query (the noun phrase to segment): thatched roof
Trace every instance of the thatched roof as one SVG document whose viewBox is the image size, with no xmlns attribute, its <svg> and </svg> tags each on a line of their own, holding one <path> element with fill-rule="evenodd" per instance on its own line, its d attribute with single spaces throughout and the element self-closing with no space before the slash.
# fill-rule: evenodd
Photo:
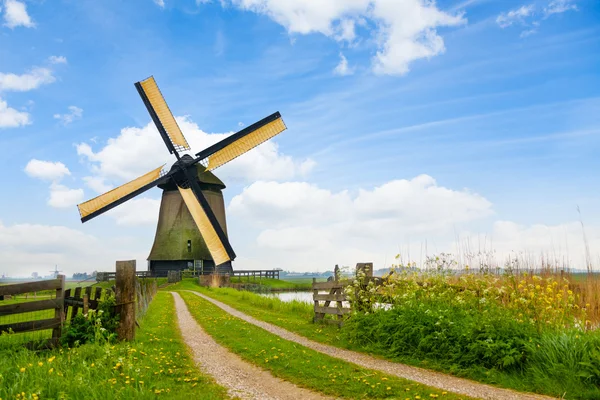
<svg viewBox="0 0 600 400">
<path fill-rule="evenodd" d="M 222 190 L 226 188 L 225 184 L 215 175 L 210 171 L 206 170 L 205 167 L 200 164 L 196 164 L 197 170 L 197 177 L 202 189 Z M 164 185 L 159 185 L 159 188 L 170 191 L 177 190 L 177 187 L 173 181 L 169 181 L 169 183 Z"/>
</svg>

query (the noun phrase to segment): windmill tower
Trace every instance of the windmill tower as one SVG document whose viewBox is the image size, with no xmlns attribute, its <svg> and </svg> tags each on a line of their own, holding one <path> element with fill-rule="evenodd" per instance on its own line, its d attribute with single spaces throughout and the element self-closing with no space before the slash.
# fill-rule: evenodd
<svg viewBox="0 0 600 400">
<path fill-rule="evenodd" d="M 286 128 L 279 111 L 192 156 L 186 153 L 190 148 L 168 107 L 153 77 L 134 84 L 170 153 L 175 155 L 176 161 L 168 171 L 161 166 L 136 179 L 77 206 L 83 223 L 157 186 L 163 190 L 160 211 L 154 244 L 148 258 L 150 270 L 159 276 L 166 275 L 168 270 L 180 270 L 198 264 L 208 273 L 215 271 L 228 274 L 233 271 L 231 263 L 236 257 L 227 237 L 224 202 L 221 191 L 226 187 L 211 171 L 223 165 L 282 132 Z"/>
<path fill-rule="evenodd" d="M 148 258 L 148 267 L 154 276 L 166 276 L 169 270 L 194 269 L 206 274 L 215 272 L 215 265 L 209 250 L 185 203 L 176 186 L 172 184 L 158 185 L 163 191 L 159 215 L 154 242 Z M 225 207 L 222 191 L 226 186 L 221 180 L 201 165 L 197 165 L 197 178 L 200 188 L 226 237 L 227 235 Z M 221 270 L 217 271 L 223 273 L 232 272 L 228 269 Z"/>
</svg>

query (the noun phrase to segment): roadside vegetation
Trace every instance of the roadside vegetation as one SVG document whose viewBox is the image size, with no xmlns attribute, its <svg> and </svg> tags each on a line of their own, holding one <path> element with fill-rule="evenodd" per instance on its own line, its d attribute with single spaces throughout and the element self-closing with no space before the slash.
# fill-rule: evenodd
<svg viewBox="0 0 600 400">
<path fill-rule="evenodd" d="M 427 398 L 464 399 L 469 397 L 460 396 L 393 376 L 362 368 L 282 339 L 257 327 L 230 315 L 207 301 L 187 291 L 180 292 L 190 312 L 199 324 L 219 343 L 253 364 L 269 371 L 275 376 L 296 384 L 328 395 L 345 398 L 390 398 L 423 399 Z"/>
<path fill-rule="evenodd" d="M 87 344 L 48 351 L 35 352 L 18 347 L 0 349 L 0 398 L 5 399 L 150 399 L 159 396 L 174 398 L 198 398 L 200 392 L 203 399 L 227 399 L 226 391 L 198 371 L 180 338 L 172 295 L 159 291 L 151 304 L 133 343 L 110 343 L 110 335 L 96 337 Z M 78 325 L 80 332 L 91 333 Z M 99 330 L 102 326 L 94 326 Z M 80 325 L 87 326 L 80 321 Z"/>
<path fill-rule="evenodd" d="M 246 292 L 238 292 L 228 289 L 206 289 L 185 281 L 180 284 L 206 294 L 254 317 L 272 323 L 316 341 L 371 354 L 395 361 L 445 372 L 508 388 L 574 399 L 600 399 L 600 335 L 598 331 L 600 303 L 600 278 L 594 273 L 571 276 L 564 270 L 548 267 L 536 270 L 513 268 L 494 270 L 480 266 L 475 270 L 466 266 L 458 271 L 449 255 L 442 255 L 429 261 L 430 268 L 422 270 L 410 265 L 399 265 L 381 287 L 356 285 L 347 289 L 356 307 L 341 329 L 312 322 L 312 305 L 307 303 L 284 303 L 279 300 Z"/>
</svg>

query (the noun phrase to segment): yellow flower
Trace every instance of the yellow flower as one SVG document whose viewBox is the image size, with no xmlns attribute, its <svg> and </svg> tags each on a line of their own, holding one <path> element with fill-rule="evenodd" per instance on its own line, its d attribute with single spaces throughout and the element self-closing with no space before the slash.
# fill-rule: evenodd
<svg viewBox="0 0 600 400">
<path fill-rule="evenodd" d="M 50 358 L 47 360 L 49 363 L 52 363 L 56 357 L 54 356 Z"/>
<path fill-rule="evenodd" d="M 52 374 L 54 370 L 54 368 L 52 368 L 47 372 L 50 374 Z"/>
<path fill-rule="evenodd" d="M 38 362 L 38 366 L 41 366 L 39 367 L 43 366 L 43 362 Z"/>
<path fill-rule="evenodd" d="M 25 369 L 27 368 L 23 367 L 21 369 L 20 367 L 20 372 L 23 373 L 27 370 Z"/>
</svg>

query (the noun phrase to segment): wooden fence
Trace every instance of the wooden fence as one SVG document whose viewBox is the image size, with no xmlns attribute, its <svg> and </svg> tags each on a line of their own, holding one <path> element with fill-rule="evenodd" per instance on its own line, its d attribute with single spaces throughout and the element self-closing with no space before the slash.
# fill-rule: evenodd
<svg viewBox="0 0 600 400">
<path fill-rule="evenodd" d="M 280 270 L 238 270 L 233 272 L 233 277 L 240 277 L 240 281 L 242 277 L 247 277 L 248 282 L 251 276 L 254 279 L 259 278 L 259 279 L 263 278 L 280 279 Z"/>
<path fill-rule="evenodd" d="M 103 289 L 99 287 L 94 287 L 89 286 L 84 288 L 80 287 L 73 289 L 66 289 L 64 297 L 64 306 L 65 318 L 69 317 L 70 321 L 74 319 L 78 313 L 87 314 L 89 310 L 97 310 L 100 300 L 109 296 L 115 295 L 113 289 Z M 71 312 L 69 315 L 68 308 L 71 307 Z M 103 291 L 105 295 L 103 298 Z"/>
<path fill-rule="evenodd" d="M 344 302 L 349 301 L 344 291 L 345 287 L 349 284 L 347 281 L 316 282 L 316 278 L 313 278 L 312 288 L 313 290 L 314 312 L 315 313 L 314 322 L 323 321 L 341 326 L 344 315 L 349 314 L 352 310 L 348 307 L 344 307 Z M 337 320 L 325 319 L 325 315 L 337 315 Z M 335 302 L 335 306 L 330 305 Z M 324 301 L 324 305 L 320 304 Z"/>
<path fill-rule="evenodd" d="M 117 279 L 116 278 L 116 272 L 97 272 L 96 277 L 96 281 L 99 282 L 103 282 L 113 280 Z M 136 277 L 144 278 L 147 277 L 153 277 L 152 272 L 150 271 L 136 271 L 135 274 Z"/>
<path fill-rule="evenodd" d="M 56 279 L 0 286 L 0 296 L 12 296 L 20 294 L 42 291 L 56 290 L 56 298 L 43 300 L 4 305 L 0 306 L 0 317 L 4 316 L 54 309 L 54 318 L 13 323 L 0 325 L 0 333 L 5 332 L 21 333 L 52 329 L 52 336 L 48 343 L 52 344 L 56 344 L 60 338 L 65 317 L 64 297 L 65 279 L 65 275 L 59 275 Z"/>
<path fill-rule="evenodd" d="M 46 345 L 56 345 L 61 336 L 63 326 L 67 317 L 72 321 L 79 313 L 87 314 L 89 310 L 97 309 L 101 300 L 114 294 L 116 303 L 114 312 L 118 314 L 120 319 L 117 334 L 119 340 L 133 340 L 135 336 L 136 314 L 143 315 L 157 291 L 157 281 L 137 280 L 136 275 L 147 276 L 146 271 L 142 274 L 136 274 L 136 261 L 117 261 L 116 265 L 115 282 L 113 289 L 105 289 L 98 287 L 81 287 L 65 290 L 65 277 L 61 275 L 56 279 L 0 286 L 0 301 L 16 295 L 42 291 L 56 291 L 56 297 L 50 299 L 20 302 L 13 304 L 0 305 L 0 317 L 17 316 L 21 314 L 54 309 L 55 313 L 54 318 L 39 319 L 30 321 L 5 323 L 0 325 L 0 335 L 4 332 L 21 333 L 32 332 L 52 329 L 52 336 Z M 34 343 L 40 347 L 42 343 Z M 26 314 L 24 318 L 30 317 Z"/>
</svg>

